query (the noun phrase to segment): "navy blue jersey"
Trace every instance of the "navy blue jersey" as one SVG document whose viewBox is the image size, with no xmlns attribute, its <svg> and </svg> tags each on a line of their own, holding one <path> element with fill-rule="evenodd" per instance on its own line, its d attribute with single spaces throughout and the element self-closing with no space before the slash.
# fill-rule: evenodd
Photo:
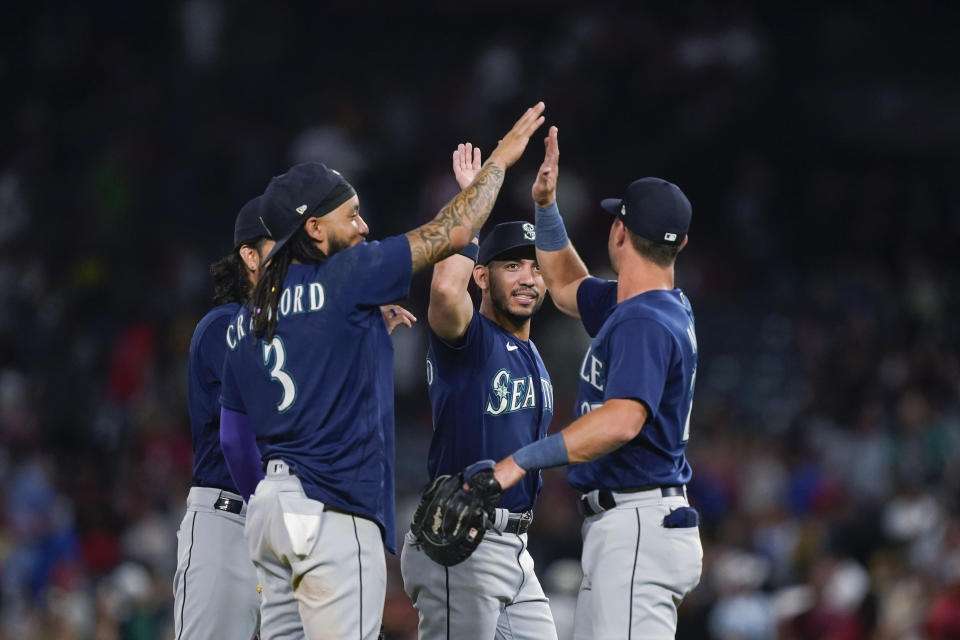
<svg viewBox="0 0 960 640">
<path fill-rule="evenodd" d="M 518 449 L 546 435 L 553 413 L 553 390 L 547 371 L 533 342 L 520 340 L 475 310 L 462 344 L 451 346 L 431 332 L 427 363 L 427 381 L 433 416 L 434 432 L 429 452 L 428 469 L 431 478 L 444 474 L 455 474 L 479 459 L 499 460 L 508 456 Z M 526 475 L 517 485 L 505 491 L 500 506 L 511 511 L 522 511 L 533 507 L 542 484 L 538 471 Z"/>
<path fill-rule="evenodd" d="M 691 478 L 691 468 L 685 457 L 697 364 L 697 347 L 692 308 L 680 289 L 648 291 L 616 304 L 616 283 L 588 277 L 577 291 L 578 308 L 585 328 L 594 339 L 581 364 L 578 401 L 575 411 L 577 418 L 614 397 L 641 400 L 649 410 L 648 420 L 636 438 L 618 449 L 591 462 L 568 468 L 568 482 L 581 491 L 603 488 L 617 489 L 686 484 Z"/>
<path fill-rule="evenodd" d="M 194 456 L 194 464 L 191 479 L 191 486 L 215 487 L 237 493 L 221 449 L 219 431 L 221 378 L 227 346 L 223 338 L 227 328 L 240 306 L 236 303 L 228 303 L 214 308 L 203 317 L 196 327 L 190 343 L 187 378 L 187 396 Z"/>
<path fill-rule="evenodd" d="M 278 321 L 272 341 L 253 339 L 248 308 L 241 309 L 227 331 L 228 352 L 225 363 L 221 402 L 224 407 L 247 414 L 259 442 L 263 461 L 280 458 L 288 463 L 310 498 L 374 519 L 384 529 L 386 547 L 395 553 L 393 348 L 379 306 L 408 296 L 412 265 L 409 243 L 403 235 L 376 242 L 364 243 L 338 252 L 321 264 L 290 264 L 278 305 Z"/>
</svg>

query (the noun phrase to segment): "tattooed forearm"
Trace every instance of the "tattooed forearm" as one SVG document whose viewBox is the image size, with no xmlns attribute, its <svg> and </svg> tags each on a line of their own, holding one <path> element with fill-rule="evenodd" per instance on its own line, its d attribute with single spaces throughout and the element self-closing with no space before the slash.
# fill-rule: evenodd
<svg viewBox="0 0 960 640">
<path fill-rule="evenodd" d="M 504 180 L 505 173 L 504 168 L 489 162 L 480 170 L 471 184 L 442 208 L 434 219 L 406 234 L 411 247 L 413 271 L 417 271 L 433 264 L 451 255 L 465 246 L 478 232 L 488 217 Z"/>
</svg>

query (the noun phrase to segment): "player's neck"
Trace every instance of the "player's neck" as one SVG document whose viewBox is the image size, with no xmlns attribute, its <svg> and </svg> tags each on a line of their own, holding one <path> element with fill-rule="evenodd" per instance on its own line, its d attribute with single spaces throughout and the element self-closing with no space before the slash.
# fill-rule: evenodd
<svg viewBox="0 0 960 640">
<path fill-rule="evenodd" d="M 675 273 L 674 266 L 664 267 L 654 264 L 638 256 L 625 257 L 624 261 L 620 266 L 620 272 L 618 276 L 618 303 L 645 292 L 655 290 L 673 290 L 675 286 Z"/>
<path fill-rule="evenodd" d="M 530 318 L 518 319 L 511 315 L 501 312 L 491 301 L 488 296 L 484 296 L 481 301 L 480 310 L 480 314 L 498 325 L 507 332 L 512 334 L 519 340 L 526 341 L 529 339 L 530 327 Z"/>
</svg>

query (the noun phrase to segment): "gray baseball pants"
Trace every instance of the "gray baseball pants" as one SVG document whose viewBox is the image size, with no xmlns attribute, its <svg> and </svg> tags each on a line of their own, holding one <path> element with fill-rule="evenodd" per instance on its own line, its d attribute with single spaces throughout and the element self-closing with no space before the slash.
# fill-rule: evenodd
<svg viewBox="0 0 960 640">
<path fill-rule="evenodd" d="M 500 534 L 490 530 L 468 560 L 448 568 L 435 562 L 413 544 L 413 535 L 407 532 L 401 555 L 401 570 L 405 590 L 419 614 L 419 640 L 556 640 L 557 635 L 548 601 L 535 574 L 533 560 L 527 549 L 527 534 Z"/>
<path fill-rule="evenodd" d="M 306 497 L 300 481 L 282 461 L 272 460 L 267 463 L 267 475 L 258 485 L 249 503 L 245 532 L 250 554 L 262 586 L 261 623 L 261 640 L 318 639 L 376 640 L 380 631 L 386 588 L 386 568 L 381 530 L 374 521 L 325 508 L 324 503 Z"/>
<path fill-rule="evenodd" d="M 664 528 L 663 520 L 673 509 L 689 506 L 685 495 L 663 497 L 659 489 L 632 493 L 613 492 L 617 507 L 585 518 L 582 528 L 583 541 L 582 566 L 584 575 L 578 597 L 575 619 L 574 640 L 617 638 L 640 640 L 674 639 L 677 625 L 677 609 L 684 596 L 698 584 L 701 575 L 703 554 L 698 527 Z"/>
<path fill-rule="evenodd" d="M 178 531 L 178 563 L 174 578 L 174 636 L 176 640 L 252 639 L 258 633 L 260 618 L 260 600 L 257 590 L 257 578 L 244 537 L 245 504 L 238 514 L 216 509 L 215 505 L 221 498 L 242 503 L 240 495 L 214 488 L 192 487 L 187 498 L 187 509 Z"/>
</svg>

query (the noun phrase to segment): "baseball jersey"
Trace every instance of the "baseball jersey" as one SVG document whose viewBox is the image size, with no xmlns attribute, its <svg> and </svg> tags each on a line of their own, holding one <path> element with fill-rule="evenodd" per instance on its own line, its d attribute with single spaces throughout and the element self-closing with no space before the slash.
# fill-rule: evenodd
<svg viewBox="0 0 960 640">
<path fill-rule="evenodd" d="M 545 436 L 553 414 L 553 392 L 551 382 L 542 360 L 533 342 L 520 340 L 475 310 L 462 344 L 453 347 L 431 332 L 427 363 L 427 382 L 433 417 L 434 431 L 428 458 L 428 471 L 431 478 L 444 474 L 456 474 L 475 461 L 482 459 L 499 460 L 528 444 Z M 499 506 L 514 512 L 532 509 L 543 482 L 538 472 L 527 474 L 518 484 L 505 491 Z"/>
<path fill-rule="evenodd" d="M 387 548 L 395 553 L 393 347 L 378 305 L 407 297 L 412 269 L 409 243 L 403 235 L 377 242 L 363 243 L 337 252 L 321 264 L 290 264 L 278 303 L 278 323 L 271 341 L 255 338 L 250 326 L 249 308 L 240 309 L 227 331 L 228 352 L 224 365 L 221 403 L 226 408 L 247 414 L 257 437 L 263 460 L 283 459 L 301 481 L 307 497 L 375 520 L 383 530 Z"/>
<path fill-rule="evenodd" d="M 194 457 L 194 464 L 191 479 L 191 486 L 214 487 L 238 493 L 228 469 L 220 445 L 220 408 L 219 399 L 224 359 L 227 347 L 223 337 L 232 318 L 241 306 L 236 303 L 228 303 L 214 308 L 203 317 L 196 327 L 189 346 L 187 395 Z"/>
<path fill-rule="evenodd" d="M 578 288 L 577 297 L 579 312 L 585 328 L 594 339 L 581 364 L 578 399 L 574 414 L 579 417 L 612 398 L 629 398 L 643 401 L 649 412 L 647 422 L 635 438 L 620 448 L 595 460 L 568 468 L 568 481 L 581 492 L 600 488 L 619 489 L 686 484 L 691 478 L 691 468 L 685 457 L 697 364 L 697 346 L 692 308 L 680 289 L 647 291 L 617 304 L 617 283 L 588 277 Z"/>
</svg>

